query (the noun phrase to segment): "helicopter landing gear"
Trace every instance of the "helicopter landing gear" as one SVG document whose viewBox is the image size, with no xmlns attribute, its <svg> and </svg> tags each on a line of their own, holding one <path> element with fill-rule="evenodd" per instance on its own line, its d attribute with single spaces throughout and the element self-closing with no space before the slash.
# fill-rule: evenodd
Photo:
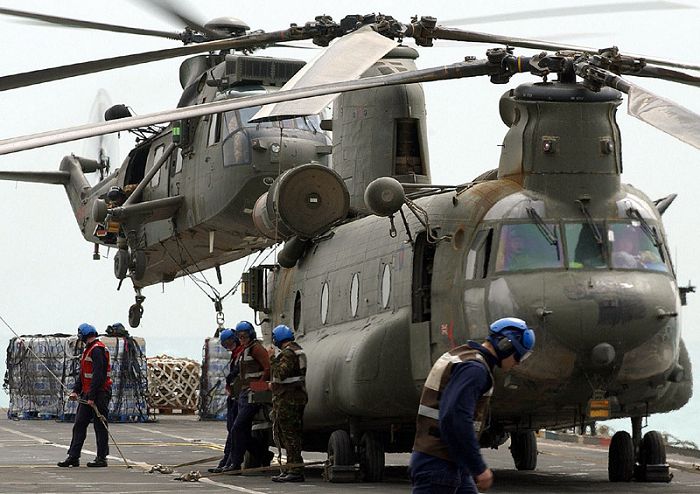
<svg viewBox="0 0 700 494">
<path fill-rule="evenodd" d="M 670 472 L 669 466 L 666 462 L 665 444 L 662 435 L 657 431 L 649 431 L 642 437 L 641 431 L 642 425 L 642 417 L 632 417 L 632 436 L 624 431 L 619 431 L 613 436 L 609 449 L 609 457 L 608 464 L 609 480 L 613 482 L 628 482 L 633 479 L 643 482 L 670 482 L 673 476 Z"/>
<path fill-rule="evenodd" d="M 325 467 L 323 476 L 325 480 L 332 482 L 351 482 L 355 480 L 355 459 L 354 450 L 350 436 L 346 430 L 334 430 L 329 439 L 327 448 L 328 460 Z"/>
<path fill-rule="evenodd" d="M 131 306 L 129 310 L 128 317 L 129 325 L 133 328 L 138 327 L 144 310 L 142 304 L 145 300 L 145 296 L 141 295 L 141 288 L 135 288 L 137 293 L 135 297 L 136 303 Z"/>
<path fill-rule="evenodd" d="M 537 463 L 537 439 L 534 431 L 519 431 L 511 434 L 511 443 L 510 450 L 517 470 L 535 470 Z"/>
<path fill-rule="evenodd" d="M 117 279 L 122 280 L 126 277 L 130 263 L 129 253 L 128 253 L 127 249 L 118 249 L 114 257 L 114 274 Z"/>
<path fill-rule="evenodd" d="M 381 482 L 383 478 L 385 463 L 384 445 L 377 435 L 371 432 L 365 432 L 362 436 L 358 445 L 358 455 L 360 470 L 362 476 L 362 480 L 366 482 Z"/>
</svg>

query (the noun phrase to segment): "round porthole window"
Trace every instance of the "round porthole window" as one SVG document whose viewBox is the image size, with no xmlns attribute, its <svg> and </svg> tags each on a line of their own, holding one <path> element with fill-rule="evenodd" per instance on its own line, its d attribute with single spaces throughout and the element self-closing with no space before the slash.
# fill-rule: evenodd
<svg viewBox="0 0 700 494">
<path fill-rule="evenodd" d="M 389 264 L 385 264 L 383 270 L 381 288 L 381 302 L 382 308 L 388 308 L 390 299 L 391 289 L 391 270 Z"/>
<path fill-rule="evenodd" d="M 328 282 L 324 282 L 322 286 L 321 297 L 321 310 L 320 314 L 321 318 L 321 323 L 326 324 L 328 316 L 329 306 L 329 287 Z"/>
<path fill-rule="evenodd" d="M 357 316 L 359 304 L 359 273 L 354 273 L 352 279 L 351 283 L 350 296 L 350 304 L 352 318 Z"/>
</svg>

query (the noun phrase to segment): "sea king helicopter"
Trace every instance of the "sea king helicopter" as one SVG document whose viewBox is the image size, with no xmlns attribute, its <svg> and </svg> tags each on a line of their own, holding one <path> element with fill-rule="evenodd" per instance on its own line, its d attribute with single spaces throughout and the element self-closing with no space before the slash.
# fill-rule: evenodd
<svg viewBox="0 0 700 494">
<path fill-rule="evenodd" d="M 698 86 L 699 77 L 677 69 L 700 70 L 697 66 L 625 54 L 616 48 L 597 49 L 445 28 L 426 15 L 404 24 L 387 15 L 347 16 L 339 24 L 326 17 L 276 33 L 248 33 L 248 27 L 229 19 L 187 32 L 202 43 L 185 46 L 189 53 L 219 51 L 185 60 L 180 73 L 184 92 L 178 110 L 133 117 L 120 106 L 110 112 L 106 122 L 0 141 L 0 154 L 118 131 L 169 123 L 167 127 L 146 135 L 120 167 L 91 188 L 84 174 L 107 168 L 104 161 L 67 156 L 57 172 L 0 172 L 1 179 L 64 184 L 84 237 L 97 245 L 116 245 L 115 275 L 133 280 L 138 300 L 129 320 L 138 324 L 140 288 L 235 259 L 274 243 L 285 242 L 275 264 L 254 266 L 244 276 L 243 300 L 262 316 L 264 337 L 278 323 L 290 324 L 308 356 L 305 450 L 329 451 L 328 479 L 339 479 L 356 463 L 365 481 L 382 480 L 385 451 L 410 451 L 420 390 L 433 362 L 445 351 L 469 339 L 485 338 L 490 320 L 513 315 L 526 320 L 537 334 L 536 353 L 507 378 L 497 372 L 489 426 L 480 438 L 484 447 L 498 447 L 508 440 L 516 468 L 531 471 L 537 464 L 536 429 L 565 428 L 611 418 L 631 417 L 632 433 L 616 432 L 609 447 L 609 480 L 669 481 L 663 438 L 656 430 L 642 435 L 643 417 L 681 408 L 692 395 L 692 372 L 677 317 L 691 287 L 679 287 L 661 217 L 675 196 L 652 201 L 643 192 L 622 182 L 621 135 L 614 116 L 626 92 L 629 113 L 693 146 L 700 147 L 699 116 L 628 81 L 624 76 L 652 77 Z M 502 85 L 521 73 L 536 79 L 505 91 L 498 106 L 507 130 L 498 167 L 485 171 L 466 184 L 431 185 L 422 82 L 482 76 Z M 440 39 L 507 45 L 447 67 L 416 69 L 417 50 L 402 44 L 410 38 L 423 48 Z M 304 67 L 289 61 L 238 56 L 226 51 L 309 37 L 322 45 L 339 37 L 322 55 Z M 111 68 L 164 55 L 149 54 L 1 77 L 0 88 L 5 89 Z M 333 118 L 318 124 L 314 116 L 333 99 Z M 546 50 L 531 56 L 518 56 L 511 47 Z M 338 72 L 329 73 L 329 59 L 346 61 Z M 331 150 L 320 128 L 333 130 Z M 332 168 L 322 161 L 332 149 Z"/>
</svg>

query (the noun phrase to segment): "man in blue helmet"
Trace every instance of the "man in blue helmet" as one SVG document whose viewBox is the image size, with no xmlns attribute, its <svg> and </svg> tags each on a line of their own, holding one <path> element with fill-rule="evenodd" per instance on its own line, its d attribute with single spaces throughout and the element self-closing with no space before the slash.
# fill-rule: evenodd
<svg viewBox="0 0 700 494">
<path fill-rule="evenodd" d="M 239 340 L 232 329 L 225 328 L 219 333 L 219 340 L 222 346 L 231 352 L 231 357 L 228 376 L 226 376 L 227 412 L 227 438 L 224 451 L 224 455 L 217 467 L 208 469 L 209 473 L 221 473 L 231 459 L 231 453 L 233 449 L 233 425 L 238 413 L 238 398 L 240 391 L 240 384 L 238 379 L 240 368 L 239 356 L 244 352 Z"/>
<path fill-rule="evenodd" d="M 246 451 L 252 443 L 252 427 L 254 418 L 261 407 L 261 403 L 252 403 L 250 399 L 251 391 L 251 385 L 255 380 L 259 383 L 265 383 L 269 380 L 270 372 L 270 361 L 268 353 L 262 344 L 257 338 L 253 325 L 247 321 L 240 321 L 235 328 L 235 333 L 238 338 L 243 349 L 239 362 L 239 378 L 241 390 L 238 396 L 238 412 L 232 426 L 233 443 L 228 463 L 223 467 L 223 471 L 235 471 L 240 470 Z"/>
<path fill-rule="evenodd" d="M 97 446 L 97 456 L 95 460 L 87 463 L 87 467 L 106 467 L 109 451 L 107 426 L 106 424 L 111 393 L 112 381 L 110 377 L 111 370 L 110 355 L 108 350 L 102 342 L 97 339 L 98 335 L 97 331 L 93 325 L 84 322 L 78 328 L 78 337 L 85 345 L 80 362 L 80 373 L 69 397 L 70 401 L 80 400 L 76 411 L 72 437 L 66 460 L 58 463 L 58 467 L 78 467 L 82 448 L 86 437 L 88 424 L 93 420 Z M 101 416 L 97 416 L 96 409 Z"/>
<path fill-rule="evenodd" d="M 306 364 L 306 356 L 301 346 L 296 343 L 292 330 L 287 325 L 277 325 L 272 332 L 272 342 L 280 351 L 271 361 L 271 379 L 273 414 L 273 432 L 277 445 L 286 449 L 287 463 L 297 465 L 289 468 L 278 475 L 271 477 L 274 482 L 301 482 L 305 480 L 302 454 L 302 448 L 303 414 L 308 398 L 305 386 Z"/>
<path fill-rule="evenodd" d="M 493 368 L 498 365 L 506 373 L 529 356 L 534 348 L 535 334 L 522 319 L 507 317 L 493 322 L 490 326 L 488 339 L 481 344 L 471 341 L 444 354 L 435 362 L 425 382 L 417 417 L 416 433 L 410 465 L 413 494 L 472 493 L 488 490 L 493 482 L 493 473 L 486 465 L 480 452 L 479 437 L 484 428 L 493 387 Z"/>
</svg>

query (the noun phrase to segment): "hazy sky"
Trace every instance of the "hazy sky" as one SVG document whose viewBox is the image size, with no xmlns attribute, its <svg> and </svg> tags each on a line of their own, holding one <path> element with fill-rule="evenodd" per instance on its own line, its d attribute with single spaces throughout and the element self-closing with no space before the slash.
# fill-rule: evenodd
<svg viewBox="0 0 700 494">
<path fill-rule="evenodd" d="M 92 261 L 92 245 L 83 240 L 61 186 L 0 182 L 0 314 L 19 334 L 74 332 L 78 324 L 87 320 L 101 329 L 118 320 L 126 322 L 126 312 L 135 295 L 127 279 L 119 293 L 111 259 Z M 177 76 L 180 59 L 116 70 L 0 93 L 0 139 L 86 123 L 96 91 L 104 87 L 114 103 L 125 103 L 141 114 L 175 107 L 181 91 Z M 471 25 L 472 30 L 598 47 L 619 46 L 622 51 L 698 63 L 700 9 L 605 14 L 594 2 L 540 0 L 536 8 L 589 4 L 591 15 Z M 426 86 L 431 167 L 435 184 L 466 182 L 498 164 L 499 148 L 506 130 L 498 114 L 498 97 L 507 89 L 532 77 L 522 76 L 506 86 L 492 86 L 486 78 L 436 83 Z M 700 238 L 695 211 L 698 206 L 698 151 L 626 115 L 624 103 L 617 115 L 622 132 L 623 178 L 656 199 L 675 192 L 680 196 L 663 217 L 680 280 L 700 283 L 700 262 L 697 255 Z M 297 1 L 240 2 L 208 1 L 191 2 L 203 21 L 225 15 L 237 16 L 255 29 L 279 30 L 326 13 L 338 20 L 346 14 L 381 12 L 407 22 L 412 15 L 431 15 L 444 20 L 532 9 L 533 2 L 444 2 L 431 7 L 425 2 L 313 2 Z M 176 42 L 141 36 L 42 26 L 0 17 L 3 34 L 1 75 L 98 58 L 178 46 Z M 140 328 L 132 333 L 146 338 L 149 355 L 166 352 L 179 356 L 199 357 L 203 338 L 213 333 L 216 324 L 213 303 L 189 280 L 179 279 L 169 284 L 146 288 L 145 314 Z M 176 30 L 180 27 L 138 6 L 138 2 L 0 0 L 4 7 L 133 26 Z M 70 143 L 0 157 L 1 170 L 56 170 L 63 155 L 83 152 L 83 143 Z M 437 47 L 420 49 L 419 67 L 428 67 L 461 61 L 465 55 L 483 56 L 486 46 L 436 42 Z M 700 113 L 700 89 L 639 78 L 636 83 Z M 691 295 L 682 315 L 684 338 L 700 342 L 700 296 Z M 228 325 L 253 315 L 237 293 L 223 303 Z M 223 293 L 238 279 L 245 260 L 225 267 Z M 308 59 L 317 51 L 278 49 L 267 50 L 263 54 Z M 130 135 L 122 132 L 120 163 L 134 142 Z M 0 349 L 4 350 L 12 333 L 0 325 Z M 207 272 L 208 280 L 215 281 L 214 272 Z M 681 4 L 700 6 L 695 0 Z"/>
</svg>

